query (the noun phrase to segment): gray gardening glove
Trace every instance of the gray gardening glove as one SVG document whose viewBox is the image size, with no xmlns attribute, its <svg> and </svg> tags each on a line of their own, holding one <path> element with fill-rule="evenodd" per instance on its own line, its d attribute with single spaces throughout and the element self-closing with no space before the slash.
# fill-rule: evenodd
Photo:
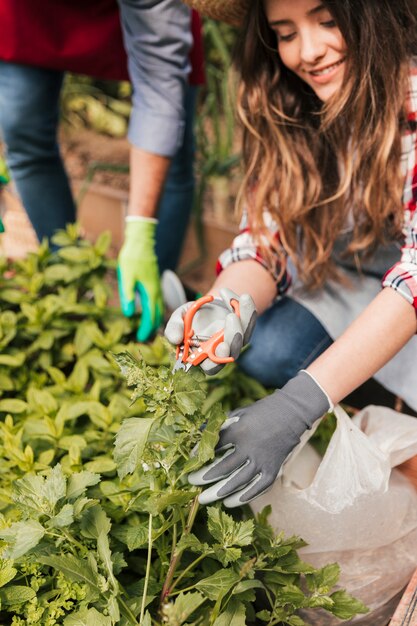
<svg viewBox="0 0 417 626">
<path fill-rule="evenodd" d="M 281 389 L 249 406 L 233 411 L 222 427 L 216 452 L 225 454 L 199 470 L 190 474 L 188 478 L 191 484 L 200 486 L 215 483 L 199 496 L 200 503 L 206 504 L 223 498 L 225 506 L 232 507 L 244 504 L 259 496 L 270 488 L 277 477 L 283 463 L 300 441 L 300 437 L 306 430 L 311 428 L 314 422 L 332 408 L 329 398 L 314 379 L 306 371 L 301 371 Z"/>
<path fill-rule="evenodd" d="M 206 340 L 215 334 L 218 330 L 224 329 L 224 341 L 218 345 L 215 352 L 216 356 L 223 358 L 230 356 L 237 360 L 243 346 L 248 342 L 253 330 L 256 319 L 256 311 L 254 303 L 250 295 L 246 294 L 239 296 L 229 289 L 220 289 L 220 297 L 215 298 L 212 302 L 204 305 L 196 313 L 193 320 L 193 331 L 202 340 Z M 194 302 L 189 302 L 177 308 L 171 316 L 165 328 L 165 335 L 169 342 L 175 345 L 179 345 L 183 342 L 184 334 L 183 315 Z M 205 373 L 211 375 L 216 373 L 224 366 L 216 363 L 207 358 L 199 365 Z M 234 312 L 231 304 L 232 299 L 239 301 L 240 317 Z"/>
</svg>

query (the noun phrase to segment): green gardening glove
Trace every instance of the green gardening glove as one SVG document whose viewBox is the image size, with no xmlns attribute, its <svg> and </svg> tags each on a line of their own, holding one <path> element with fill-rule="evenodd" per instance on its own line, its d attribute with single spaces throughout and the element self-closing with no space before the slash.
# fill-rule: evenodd
<svg viewBox="0 0 417 626">
<path fill-rule="evenodd" d="M 6 185 L 10 182 L 10 178 L 6 164 L 3 158 L 0 156 L 0 195 L 2 191 L 2 187 Z M 1 198 L 0 196 L 0 215 L 5 212 L 4 205 Z M 5 230 L 3 222 L 0 217 L 0 233 L 3 233 Z"/>
<path fill-rule="evenodd" d="M 133 316 L 136 308 L 135 295 L 139 294 L 142 310 L 141 320 L 137 333 L 137 339 L 141 342 L 146 341 L 159 327 L 163 318 L 163 303 L 157 259 L 155 252 L 155 235 L 157 220 L 150 218 L 140 218 L 126 219 L 125 239 L 118 258 L 118 266 L 117 270 L 120 301 L 123 314 L 128 317 Z"/>
<path fill-rule="evenodd" d="M 0 185 L 5 185 L 9 183 L 10 181 L 10 177 L 7 166 L 5 161 L 1 156 L 0 159 Z"/>
</svg>

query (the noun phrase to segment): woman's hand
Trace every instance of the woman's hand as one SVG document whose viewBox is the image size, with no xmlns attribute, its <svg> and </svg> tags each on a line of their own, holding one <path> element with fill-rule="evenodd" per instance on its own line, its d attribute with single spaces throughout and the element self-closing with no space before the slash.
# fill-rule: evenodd
<svg viewBox="0 0 417 626">
<path fill-rule="evenodd" d="M 259 496 L 270 488 L 278 475 L 282 465 L 299 442 L 301 435 L 332 407 L 326 394 L 311 376 L 302 370 L 281 389 L 249 406 L 234 411 L 225 422 L 220 434 L 216 452 L 223 455 L 199 470 L 190 474 L 188 478 L 191 484 L 201 486 L 215 483 L 199 496 L 200 503 L 206 504 L 222 498 L 226 507 L 233 507 L 244 504 Z"/>
<path fill-rule="evenodd" d="M 256 310 L 252 298 L 247 293 L 239 296 L 229 289 L 223 288 L 220 292 L 220 297 L 216 297 L 211 303 L 204 304 L 197 312 L 193 319 L 193 326 L 194 334 L 202 341 L 206 340 L 220 330 L 224 330 L 224 341 L 218 345 L 215 352 L 216 356 L 223 358 L 231 356 L 237 360 L 243 346 L 248 342 L 254 327 L 256 319 Z M 184 315 L 193 302 L 188 302 L 174 311 L 166 326 L 165 333 L 166 338 L 174 345 L 181 345 L 184 338 Z M 207 374 L 211 375 L 216 373 L 224 366 L 216 363 L 207 358 L 199 365 Z M 235 299 L 239 305 L 239 315 L 237 315 L 231 303 Z"/>
</svg>

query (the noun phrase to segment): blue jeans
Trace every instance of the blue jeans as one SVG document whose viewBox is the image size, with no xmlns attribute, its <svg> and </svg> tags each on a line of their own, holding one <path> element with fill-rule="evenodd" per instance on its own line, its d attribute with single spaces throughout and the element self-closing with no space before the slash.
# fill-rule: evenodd
<svg viewBox="0 0 417 626">
<path fill-rule="evenodd" d="M 45 237 L 50 238 L 57 229 L 61 229 L 76 220 L 76 208 L 62 160 L 57 140 L 57 128 L 59 120 L 59 99 L 64 76 L 63 72 L 0 61 L 0 127 L 7 150 L 6 157 L 13 180 L 39 240 Z M 159 219 L 156 249 L 161 270 L 176 268 L 192 207 L 194 190 L 194 139 L 193 128 L 196 94 L 196 87 L 190 87 L 186 99 L 186 124 L 183 144 L 171 164 L 158 214 Z"/>
<path fill-rule="evenodd" d="M 258 319 L 251 339 L 249 348 L 239 357 L 238 364 L 244 372 L 253 377 L 267 387 L 274 388 L 280 388 L 300 370 L 305 368 L 332 344 L 332 340 L 322 325 L 305 307 L 288 297 L 283 297 L 263 313 Z"/>
</svg>

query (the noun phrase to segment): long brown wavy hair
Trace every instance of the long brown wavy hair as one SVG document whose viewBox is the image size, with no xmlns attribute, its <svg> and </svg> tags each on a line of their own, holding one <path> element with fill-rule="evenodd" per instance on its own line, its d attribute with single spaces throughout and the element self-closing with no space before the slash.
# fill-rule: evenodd
<svg viewBox="0 0 417 626">
<path fill-rule="evenodd" d="M 329 278 L 341 279 L 331 254 L 336 240 L 346 225 L 349 212 L 353 212 L 353 234 L 345 254 L 355 259 L 370 256 L 377 246 L 399 236 L 401 230 L 403 177 L 400 167 L 401 155 L 401 133 L 407 123 L 406 98 L 409 87 L 410 58 L 417 54 L 417 0 L 323 0 L 344 37 L 348 53 L 346 76 L 341 90 L 324 104 L 305 83 L 283 65 L 278 54 L 275 33 L 269 28 L 263 9 L 262 0 L 251 0 L 242 39 L 237 52 L 237 62 L 241 77 L 238 93 L 238 114 L 243 126 L 243 155 L 245 175 L 238 200 L 238 207 L 247 206 L 251 228 L 260 244 L 268 237 L 263 220 L 264 209 L 269 210 L 278 224 L 280 231 L 280 243 L 270 242 L 279 256 L 284 270 L 287 254 L 293 259 L 304 282 L 312 288 L 319 287 Z"/>
</svg>

